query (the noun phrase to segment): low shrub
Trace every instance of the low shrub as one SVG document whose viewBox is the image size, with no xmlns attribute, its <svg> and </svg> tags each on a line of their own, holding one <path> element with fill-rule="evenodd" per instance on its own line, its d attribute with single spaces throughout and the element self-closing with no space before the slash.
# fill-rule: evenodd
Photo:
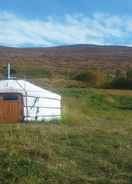
<svg viewBox="0 0 132 184">
<path fill-rule="evenodd" d="M 76 74 L 72 75 L 71 79 L 74 80 L 81 81 L 86 83 L 91 86 L 96 87 L 101 87 L 104 83 L 105 78 L 104 73 L 99 70 L 89 70 L 87 71 L 82 71 Z"/>
<path fill-rule="evenodd" d="M 117 89 L 132 89 L 132 81 L 130 80 L 124 79 L 126 78 L 122 78 L 116 79 L 117 78 L 113 79 L 110 85 L 110 88 Z"/>
</svg>

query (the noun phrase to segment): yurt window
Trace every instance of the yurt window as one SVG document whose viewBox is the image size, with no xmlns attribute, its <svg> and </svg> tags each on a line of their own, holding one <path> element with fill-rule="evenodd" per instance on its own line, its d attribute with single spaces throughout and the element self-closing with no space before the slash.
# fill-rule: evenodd
<svg viewBox="0 0 132 184">
<path fill-rule="evenodd" d="M 18 98 L 18 96 L 14 94 L 5 94 L 3 97 L 4 100 L 13 101 L 17 100 Z"/>
</svg>

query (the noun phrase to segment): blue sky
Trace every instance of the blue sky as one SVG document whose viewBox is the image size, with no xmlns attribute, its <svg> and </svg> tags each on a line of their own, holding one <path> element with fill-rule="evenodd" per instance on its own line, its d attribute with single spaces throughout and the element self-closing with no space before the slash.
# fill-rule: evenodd
<svg viewBox="0 0 132 184">
<path fill-rule="evenodd" d="M 23 47 L 28 46 L 39 47 L 74 44 L 89 44 L 112 45 L 125 45 L 132 46 L 132 0 L 0 0 L 0 45 L 10 46 L 17 47 Z"/>
</svg>

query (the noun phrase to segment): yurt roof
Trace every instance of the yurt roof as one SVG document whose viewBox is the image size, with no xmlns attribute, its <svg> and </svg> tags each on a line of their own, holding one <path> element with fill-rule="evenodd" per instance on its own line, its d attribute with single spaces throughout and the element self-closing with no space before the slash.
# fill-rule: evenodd
<svg viewBox="0 0 132 184">
<path fill-rule="evenodd" d="M 28 95 L 42 97 L 56 98 L 56 99 L 60 100 L 61 96 L 57 94 L 49 91 L 37 86 L 37 85 L 32 84 L 32 83 L 25 80 L 1 80 L 0 83 L 0 93 L 15 92 L 24 94 L 27 93 Z"/>
</svg>

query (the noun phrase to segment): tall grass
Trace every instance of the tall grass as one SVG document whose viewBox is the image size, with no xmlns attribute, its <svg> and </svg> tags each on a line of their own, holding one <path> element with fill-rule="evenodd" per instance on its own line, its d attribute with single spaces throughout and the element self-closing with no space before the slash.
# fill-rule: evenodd
<svg viewBox="0 0 132 184">
<path fill-rule="evenodd" d="M 132 184 L 132 175 L 131 171 L 132 165 L 132 143 L 131 145 L 132 137 L 132 125 L 131 121 L 132 117 L 131 107 L 132 107 L 131 101 L 132 99 L 130 92 L 122 94 L 118 91 L 110 91 L 90 89 L 79 89 L 76 88 L 72 89 L 64 89 L 59 91 L 63 96 L 63 117 L 61 122 L 54 122 L 44 123 L 46 122 L 28 124 L 6 125 L 1 124 L 0 129 L 0 183 L 5 184 L 63 184 L 113 184 Z"/>
</svg>

